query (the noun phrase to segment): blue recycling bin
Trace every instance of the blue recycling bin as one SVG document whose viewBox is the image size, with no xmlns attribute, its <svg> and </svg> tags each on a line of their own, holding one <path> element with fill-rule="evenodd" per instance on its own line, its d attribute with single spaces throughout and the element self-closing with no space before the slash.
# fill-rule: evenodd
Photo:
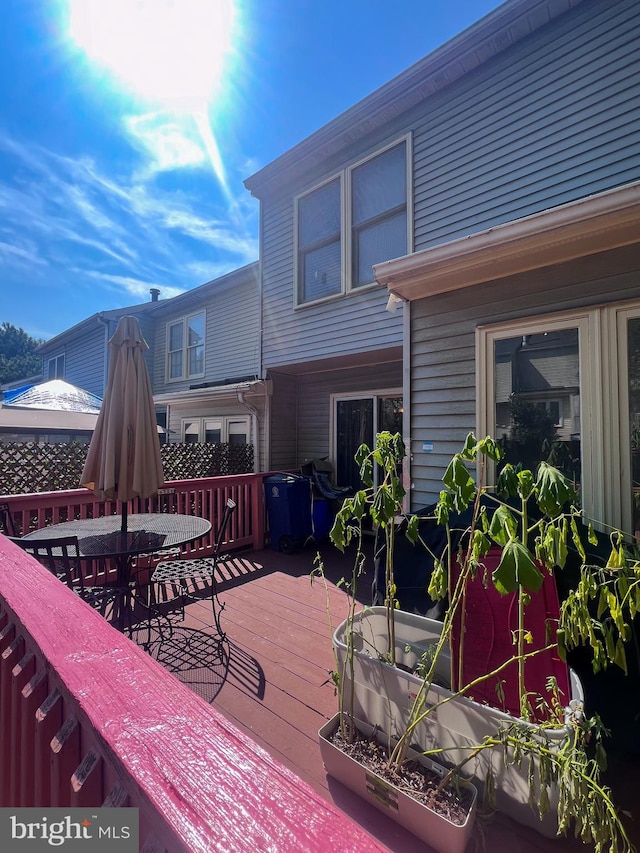
<svg viewBox="0 0 640 853">
<path fill-rule="evenodd" d="M 311 488 L 312 489 L 310 478 L 296 474 L 280 473 L 264 477 L 265 498 L 270 534 L 271 548 L 289 554 L 301 547 L 312 534 Z"/>
</svg>

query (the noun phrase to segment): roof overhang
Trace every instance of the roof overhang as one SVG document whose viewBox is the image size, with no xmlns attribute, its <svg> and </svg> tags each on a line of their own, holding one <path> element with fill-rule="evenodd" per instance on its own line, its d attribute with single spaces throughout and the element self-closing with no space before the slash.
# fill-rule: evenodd
<svg viewBox="0 0 640 853">
<path fill-rule="evenodd" d="M 154 395 L 154 401 L 155 405 L 200 402 L 210 400 L 237 399 L 238 394 L 270 393 L 271 383 L 267 380 L 254 380 L 250 381 L 231 384 L 223 384 L 216 386 L 194 389 L 188 389 Z"/>
<path fill-rule="evenodd" d="M 640 181 L 516 220 L 397 259 L 374 265 L 374 273 L 377 281 L 403 300 L 410 301 L 460 289 L 565 262 L 640 242 Z"/>
<path fill-rule="evenodd" d="M 23 430 L 43 432 L 59 432 L 63 431 L 84 432 L 93 432 L 99 415 L 58 410 L 41 410 L 0 407 L 0 432 Z"/>
</svg>

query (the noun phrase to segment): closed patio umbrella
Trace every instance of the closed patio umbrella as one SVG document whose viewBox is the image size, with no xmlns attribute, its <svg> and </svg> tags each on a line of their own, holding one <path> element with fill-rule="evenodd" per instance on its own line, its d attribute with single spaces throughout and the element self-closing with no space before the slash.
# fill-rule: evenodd
<svg viewBox="0 0 640 853">
<path fill-rule="evenodd" d="M 148 346 L 143 338 L 137 318 L 125 315 L 120 320 L 116 331 L 109 342 L 111 350 L 107 385 L 81 478 L 81 485 L 92 490 L 100 500 L 116 499 L 122 502 L 122 531 L 127 529 L 127 502 L 135 497 L 146 498 L 155 495 L 164 482 L 157 426 L 150 380 L 143 355 Z"/>
</svg>

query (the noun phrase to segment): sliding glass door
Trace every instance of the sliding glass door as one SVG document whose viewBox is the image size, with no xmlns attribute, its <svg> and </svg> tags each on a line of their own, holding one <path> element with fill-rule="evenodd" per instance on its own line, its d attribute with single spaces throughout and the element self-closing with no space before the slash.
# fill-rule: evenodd
<svg viewBox="0 0 640 853">
<path fill-rule="evenodd" d="M 334 453 L 337 485 L 358 488 L 360 484 L 359 471 L 354 459 L 357 449 L 364 443 L 373 448 L 376 435 L 381 431 L 402 432 L 402 396 L 395 392 L 381 393 L 364 396 L 334 397 Z"/>
</svg>

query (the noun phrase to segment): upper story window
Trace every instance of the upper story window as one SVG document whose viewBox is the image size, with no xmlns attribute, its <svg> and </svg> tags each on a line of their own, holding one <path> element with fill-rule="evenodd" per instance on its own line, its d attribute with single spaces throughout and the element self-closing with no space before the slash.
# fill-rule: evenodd
<svg viewBox="0 0 640 853">
<path fill-rule="evenodd" d="M 352 170 L 351 174 L 352 262 L 352 288 L 374 282 L 373 265 L 382 261 L 402 256 L 407 253 L 407 202 L 406 147 L 403 143 L 375 157 Z"/>
<path fill-rule="evenodd" d="M 63 353 L 59 355 L 48 359 L 46 372 L 47 380 L 62 379 L 64 378 L 65 368 L 65 357 Z"/>
<path fill-rule="evenodd" d="M 204 376 L 205 317 L 205 313 L 201 312 L 169 324 L 167 334 L 167 380 L 177 380 Z"/>
<path fill-rule="evenodd" d="M 337 178 L 329 183 L 301 198 L 298 203 L 298 241 L 299 245 L 298 262 L 298 302 L 306 302 L 341 293 L 342 287 L 342 269 L 341 206 L 341 179 Z"/>
<path fill-rule="evenodd" d="M 296 304 L 300 305 L 341 294 L 374 281 L 373 264 L 405 255 L 409 250 L 407 141 L 403 141 L 345 170 L 339 175 L 297 199 L 297 271 Z"/>
</svg>

